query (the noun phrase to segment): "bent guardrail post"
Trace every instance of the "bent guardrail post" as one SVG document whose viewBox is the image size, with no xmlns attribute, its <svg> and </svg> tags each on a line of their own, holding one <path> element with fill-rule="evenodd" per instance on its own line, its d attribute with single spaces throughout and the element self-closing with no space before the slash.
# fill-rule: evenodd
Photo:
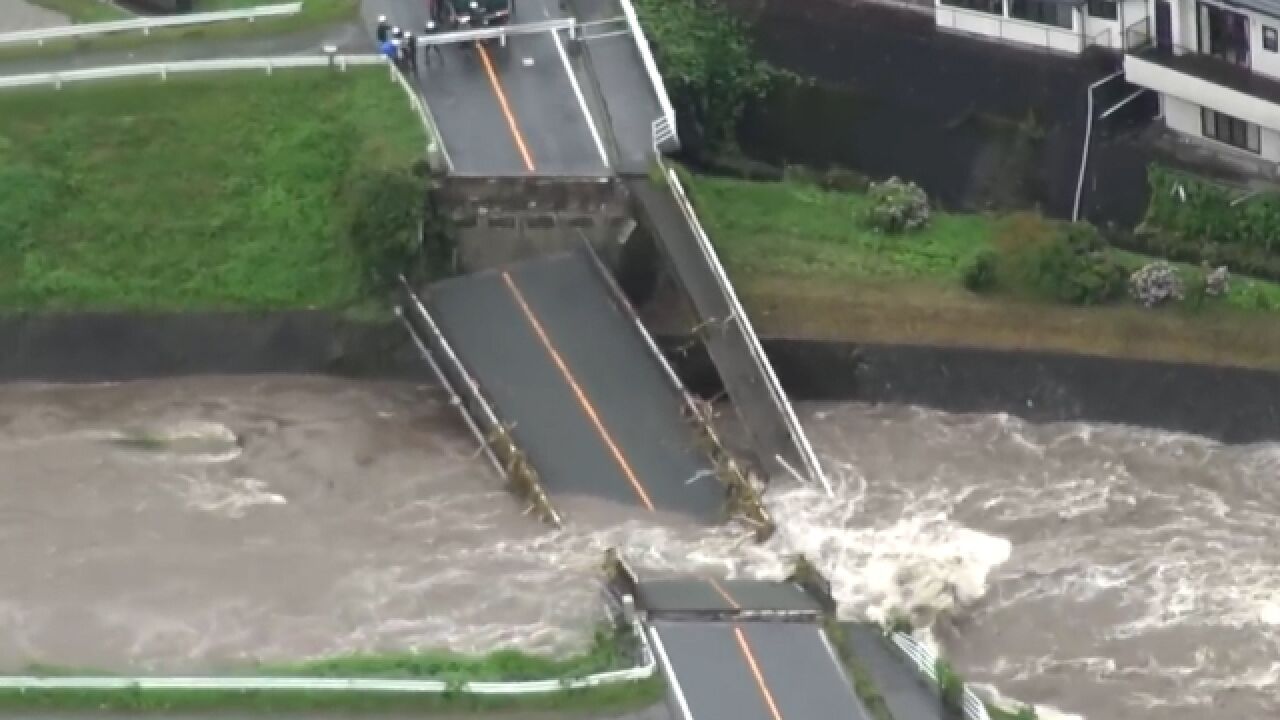
<svg viewBox="0 0 1280 720">
<path fill-rule="evenodd" d="M 758 540 L 767 540 L 776 530 L 776 525 L 764 504 L 759 492 L 721 442 L 712 425 L 710 412 L 701 410 L 699 403 L 686 388 L 630 303 L 625 294 L 584 233 L 578 230 L 584 254 L 589 258 L 590 263 L 607 287 L 615 302 L 629 319 L 683 402 L 681 414 L 693 425 L 701 444 L 715 467 L 717 477 L 725 486 L 728 496 L 727 504 L 731 513 L 737 512 L 755 528 Z"/>
<path fill-rule="evenodd" d="M 510 486 L 516 494 L 530 503 L 530 507 L 538 512 L 543 519 L 556 527 L 562 527 L 562 520 L 543 487 L 537 472 L 512 437 L 509 428 L 501 422 L 475 381 L 451 347 L 433 318 L 402 274 L 399 279 L 407 298 L 426 328 L 434 345 L 438 347 L 459 379 L 469 398 L 478 408 L 487 427 L 484 442 L 486 446 L 492 448 L 499 459 Z"/>
</svg>

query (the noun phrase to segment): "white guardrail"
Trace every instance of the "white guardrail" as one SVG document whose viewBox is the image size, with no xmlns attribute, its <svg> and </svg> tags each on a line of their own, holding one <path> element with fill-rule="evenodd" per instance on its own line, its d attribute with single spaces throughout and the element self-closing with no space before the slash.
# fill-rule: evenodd
<svg viewBox="0 0 1280 720">
<path fill-rule="evenodd" d="M 777 409 L 782 415 L 810 480 L 820 482 L 829 497 L 833 494 L 833 490 L 809 441 L 760 343 L 756 333 L 745 310 L 741 304 L 722 264 L 702 226 L 675 170 L 663 163 L 659 155 L 658 164 L 665 170 L 668 183 L 696 238 L 704 259 L 711 268 L 721 291 L 728 300 L 731 315 L 726 321 L 732 319 L 738 323 L 746 339 L 753 361 L 764 378 Z M 785 467 L 786 462 L 778 458 Z"/>
<path fill-rule="evenodd" d="M 298 14 L 302 9 L 302 1 L 281 4 L 265 5 L 243 9 L 158 17 L 142 17 L 126 20 L 81 24 L 6 33 L 0 34 L 0 45 L 20 43 L 35 43 L 43 46 L 45 41 L 95 36 L 121 32 L 140 31 L 145 35 L 156 29 L 242 20 L 252 22 L 260 18 L 288 16 Z M 93 0 L 81 0 L 88 3 Z"/>
<path fill-rule="evenodd" d="M 909 635 L 900 632 L 896 632 L 891 635 L 894 645 L 916 664 L 918 671 L 936 686 L 938 682 L 937 673 L 937 667 L 938 657 L 928 648 Z M 963 709 L 967 720 L 991 720 L 984 703 L 966 686 L 964 690 Z"/>
<path fill-rule="evenodd" d="M 348 691 L 397 694 L 440 694 L 445 692 L 488 696 L 538 695 L 639 681 L 650 678 L 655 674 L 657 666 L 654 653 L 646 634 L 640 626 L 634 624 L 633 629 L 641 643 L 641 664 L 631 668 L 609 671 L 577 678 L 513 682 L 456 682 L 436 680 L 365 678 L 291 677 L 82 677 L 0 676 L 0 688 L 22 690 L 197 690 L 220 691 Z"/>
<path fill-rule="evenodd" d="M 0 89 L 48 85 L 58 88 L 70 82 L 157 76 L 164 80 L 170 74 L 229 71 L 236 70 L 265 70 L 268 74 L 278 69 L 333 67 L 343 70 L 350 66 L 362 66 L 388 64 L 387 58 L 380 55 L 318 55 L 257 58 L 233 58 L 161 63 L 145 63 L 89 68 L 55 72 L 0 76 Z"/>
<path fill-rule="evenodd" d="M 652 84 L 664 117 L 666 118 L 670 133 L 670 137 L 677 143 L 679 142 L 675 113 L 650 46 L 639 19 L 632 0 L 620 0 L 624 15 L 631 29 L 632 35 L 642 62 Z"/>
</svg>

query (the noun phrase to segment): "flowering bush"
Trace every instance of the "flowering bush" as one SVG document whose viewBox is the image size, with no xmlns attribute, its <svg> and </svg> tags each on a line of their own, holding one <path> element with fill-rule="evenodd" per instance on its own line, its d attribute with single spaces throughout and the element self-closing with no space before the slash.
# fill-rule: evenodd
<svg viewBox="0 0 1280 720">
<path fill-rule="evenodd" d="M 1160 260 L 1145 265 L 1130 276 L 1130 293 L 1134 299 L 1149 308 L 1173 300 L 1181 300 L 1185 293 L 1184 283 L 1172 265 L 1166 261 Z"/>
<path fill-rule="evenodd" d="M 895 176 L 884 182 L 872 184 L 869 191 L 870 206 L 867 211 L 867 224 L 876 230 L 887 233 L 904 233 L 920 229 L 928 224 L 930 217 L 930 209 L 927 195 L 919 186 L 912 182 L 904 182 Z"/>
<path fill-rule="evenodd" d="M 1205 280 L 1205 291 L 1207 296 L 1214 297 L 1220 297 L 1226 295 L 1230 289 L 1230 278 L 1227 266 L 1220 266 L 1208 274 Z"/>
</svg>

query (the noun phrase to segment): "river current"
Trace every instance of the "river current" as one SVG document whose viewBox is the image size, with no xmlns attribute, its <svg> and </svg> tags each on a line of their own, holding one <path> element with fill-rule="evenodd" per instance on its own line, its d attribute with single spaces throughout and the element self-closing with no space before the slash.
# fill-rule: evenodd
<svg viewBox="0 0 1280 720">
<path fill-rule="evenodd" d="M 1074 423 L 1035 425 L 1004 415 L 955 415 L 909 407 L 813 404 L 798 408 L 833 479 L 833 497 L 810 487 L 776 487 L 766 496 L 782 530 L 762 547 L 742 527 L 707 528 L 576 497 L 559 500 L 570 526 L 553 531 L 526 514 L 477 455 L 474 444 L 437 390 L 406 383 L 273 376 L 253 378 L 192 378 L 98 385 L 0 384 L 0 672 L 39 663 L 140 672 L 212 671 L 248 662 L 404 648 L 482 651 L 503 645 L 564 653 L 581 646 L 600 615 L 599 568 L 605 548 L 619 546 L 644 569 L 779 578 L 794 552 L 802 552 L 828 573 L 845 617 L 882 619 L 895 610 L 907 610 L 969 677 L 1007 695 L 1098 720 L 1280 717 L 1280 444 L 1225 446 L 1196 437 L 1135 428 Z"/>
</svg>

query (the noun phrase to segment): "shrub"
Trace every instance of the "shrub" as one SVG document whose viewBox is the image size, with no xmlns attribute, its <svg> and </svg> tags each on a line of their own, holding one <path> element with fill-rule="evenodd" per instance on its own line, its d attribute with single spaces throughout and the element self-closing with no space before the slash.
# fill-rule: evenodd
<svg viewBox="0 0 1280 720">
<path fill-rule="evenodd" d="M 1185 239 L 1206 250 L 1214 244 L 1258 251 L 1265 255 L 1275 255 L 1280 246 L 1280 196 L 1273 193 L 1258 194 L 1237 203 L 1236 196 L 1240 195 L 1225 187 L 1191 175 L 1152 165 L 1148 172 L 1151 197 L 1146 218 L 1146 224 Z M 1197 258 L 1179 258 L 1190 262 L 1213 261 L 1207 257 Z"/>
<path fill-rule="evenodd" d="M 998 283 L 998 256 L 994 251 L 986 250 L 974 257 L 964 272 L 963 277 L 964 286 L 972 292 L 979 293 L 987 292 L 995 288 Z"/>
<path fill-rule="evenodd" d="M 1205 293 L 1210 297 L 1221 297 L 1227 295 L 1230 291 L 1230 276 L 1227 266 L 1220 266 L 1211 272 L 1205 277 Z"/>
<path fill-rule="evenodd" d="M 425 182 L 408 169 L 394 171 L 371 170 L 358 175 L 352 182 L 353 190 L 348 224 L 349 236 L 363 265 L 368 290 L 380 292 L 395 286 L 397 275 L 407 271 L 411 260 L 418 256 L 421 249 L 419 230 L 425 218 Z"/>
<path fill-rule="evenodd" d="M 905 182 L 896 177 L 892 177 L 883 183 L 872 183 L 868 194 L 870 202 L 866 219 L 868 225 L 876 230 L 887 233 L 902 233 L 914 231 L 926 226 L 930 218 L 930 210 L 927 195 L 919 186 L 912 182 Z"/>
<path fill-rule="evenodd" d="M 1026 281 L 1034 291 L 1060 302 L 1079 305 L 1101 304 L 1118 298 L 1124 293 L 1126 277 L 1125 269 L 1115 261 L 1109 249 L 1091 226 L 1084 224 L 1071 224 L 1059 227 L 1050 239 L 1030 246 L 1020 264 Z"/>
<path fill-rule="evenodd" d="M 944 717 L 959 720 L 965 717 L 964 708 L 964 696 L 965 686 L 963 680 L 945 660 L 939 659 L 935 665 L 935 669 Z"/>
<path fill-rule="evenodd" d="M 653 45 L 659 67 L 678 113 L 682 139 L 687 149 L 698 142 L 713 151 L 732 144 L 736 128 L 747 102 L 762 98 L 769 88 L 774 76 L 767 65 L 756 58 L 746 27 L 723 6 L 698 0 L 639 0 L 636 5 Z"/>
<path fill-rule="evenodd" d="M 1166 261 L 1161 260 L 1147 264 L 1132 274 L 1129 281 L 1130 293 L 1136 301 L 1149 308 L 1175 300 L 1181 300 L 1185 295 L 1184 283 L 1174 267 Z"/>
</svg>

